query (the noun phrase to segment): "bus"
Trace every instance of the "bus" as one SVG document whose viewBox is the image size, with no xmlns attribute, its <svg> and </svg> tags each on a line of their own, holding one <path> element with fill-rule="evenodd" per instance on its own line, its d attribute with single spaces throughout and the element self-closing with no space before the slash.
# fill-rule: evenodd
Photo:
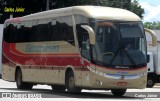
<svg viewBox="0 0 160 101">
<path fill-rule="evenodd" d="M 116 96 L 123 96 L 126 92 L 127 89 L 143 89 L 146 87 L 147 77 L 147 53 L 146 40 L 143 25 L 141 19 L 135 14 L 129 11 L 123 9 L 97 6 L 75 6 L 46 11 L 25 16 L 6 20 L 4 24 L 2 60 L 2 76 L 3 80 L 15 82 L 18 89 L 32 89 L 33 85 L 42 84 L 50 85 L 54 91 L 58 91 L 79 92 L 83 89 L 98 90 L 111 90 L 112 94 Z"/>
</svg>

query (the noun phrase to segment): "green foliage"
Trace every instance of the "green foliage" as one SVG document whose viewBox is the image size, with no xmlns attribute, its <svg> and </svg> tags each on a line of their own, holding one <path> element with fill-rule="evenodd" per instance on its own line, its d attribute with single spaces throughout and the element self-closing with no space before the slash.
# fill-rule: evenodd
<svg viewBox="0 0 160 101">
<path fill-rule="evenodd" d="M 146 22 L 144 23 L 144 27 L 150 29 L 160 30 L 160 21 L 158 22 Z"/>
<path fill-rule="evenodd" d="M 138 1 L 135 0 L 131 2 L 131 0 L 68 0 L 66 3 L 66 0 L 50 0 L 50 9 L 54 9 L 58 8 L 67 7 L 81 5 L 92 5 L 101 6 L 112 7 L 121 8 L 129 10 L 133 12 L 139 16 L 140 18 L 144 17 L 142 16 L 144 13 L 144 9 L 139 5 Z"/>
<path fill-rule="evenodd" d="M 131 11 L 138 15 L 138 16 L 142 18 L 142 14 L 144 13 L 144 9 L 142 8 L 141 7 L 137 1 L 137 0 L 132 1 L 130 0 L 48 0 L 49 2 L 49 9 L 55 9 L 60 8 L 73 6 L 86 5 L 104 6 L 109 7 L 113 7 L 126 9 Z M 47 0 L 0 0 L 0 22 L 2 22 L 7 18 L 9 18 L 9 16 L 11 13 L 5 13 L 4 11 L 4 7 L 21 7 L 25 8 L 25 12 L 23 13 L 12 13 L 13 15 L 14 17 L 27 15 L 33 13 L 39 12 L 41 11 L 45 11 L 46 9 Z"/>
<path fill-rule="evenodd" d="M 50 0 L 50 9 L 53 9 L 65 7 L 75 6 L 82 5 L 94 5 L 103 6 L 107 5 L 108 0 L 67 0 L 67 3 L 66 0 Z"/>
<path fill-rule="evenodd" d="M 67 3 L 66 0 L 50 0 L 50 8 L 59 8 L 73 6 L 84 5 L 88 5 L 103 6 L 115 7 L 120 8 L 127 8 L 125 9 L 129 8 L 129 6 L 131 2 L 131 0 L 67 0 Z"/>
<path fill-rule="evenodd" d="M 129 10 L 133 12 L 139 16 L 141 18 L 143 18 L 144 10 L 138 2 L 139 1 L 134 0 L 131 4 L 129 8 Z"/>
</svg>

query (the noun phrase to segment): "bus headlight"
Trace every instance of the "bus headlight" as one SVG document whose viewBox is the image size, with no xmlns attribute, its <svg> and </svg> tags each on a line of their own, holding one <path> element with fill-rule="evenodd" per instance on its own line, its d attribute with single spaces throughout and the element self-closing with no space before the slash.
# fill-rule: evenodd
<svg viewBox="0 0 160 101">
<path fill-rule="evenodd" d="M 141 72 L 143 73 L 139 73 L 138 76 L 143 77 L 141 76 L 146 76 L 147 74 L 147 72 Z"/>
</svg>

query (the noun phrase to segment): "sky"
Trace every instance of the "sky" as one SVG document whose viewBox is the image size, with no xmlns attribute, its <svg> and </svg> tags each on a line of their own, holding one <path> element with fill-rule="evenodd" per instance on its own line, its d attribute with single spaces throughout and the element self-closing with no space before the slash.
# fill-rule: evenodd
<svg viewBox="0 0 160 101">
<path fill-rule="evenodd" d="M 137 0 L 141 6 L 143 9 L 144 7 L 145 13 L 143 16 L 144 16 L 143 21 L 146 22 L 160 21 L 160 0 Z"/>
</svg>

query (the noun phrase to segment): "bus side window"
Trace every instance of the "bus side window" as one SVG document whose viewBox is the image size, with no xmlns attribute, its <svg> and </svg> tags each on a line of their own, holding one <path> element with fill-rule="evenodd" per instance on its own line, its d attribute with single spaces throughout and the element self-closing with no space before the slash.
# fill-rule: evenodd
<svg viewBox="0 0 160 101">
<path fill-rule="evenodd" d="M 61 21 L 60 28 L 61 28 L 60 33 L 60 40 L 66 41 L 67 42 L 74 46 L 75 44 L 74 40 L 73 27 L 72 20 L 72 16 L 63 16 L 65 17 L 61 17 Z"/>
<path fill-rule="evenodd" d="M 6 24 L 6 28 L 4 29 L 4 33 L 3 37 L 4 35 L 4 40 L 9 43 L 10 43 L 12 38 L 11 37 L 11 36 L 13 29 L 14 26 L 11 24 Z"/>
</svg>

